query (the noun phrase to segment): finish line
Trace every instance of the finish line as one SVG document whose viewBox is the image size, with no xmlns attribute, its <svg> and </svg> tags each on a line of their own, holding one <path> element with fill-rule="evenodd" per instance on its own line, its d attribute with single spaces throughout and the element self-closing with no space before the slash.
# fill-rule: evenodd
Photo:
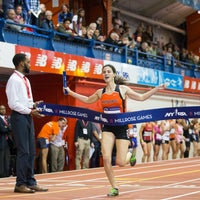
<svg viewBox="0 0 200 200">
<path fill-rule="evenodd" d="M 174 107 L 145 110 L 131 112 L 112 114 L 107 114 L 79 107 L 65 106 L 64 105 L 52 104 L 42 103 L 37 106 L 37 108 L 40 112 L 42 114 L 49 116 L 57 116 L 73 118 L 83 119 L 87 121 L 95 122 L 103 124 L 115 126 L 119 126 L 129 124 L 133 124 L 147 122 L 163 120 L 172 119 L 181 119 L 200 118 L 200 106 L 184 107 Z"/>
</svg>

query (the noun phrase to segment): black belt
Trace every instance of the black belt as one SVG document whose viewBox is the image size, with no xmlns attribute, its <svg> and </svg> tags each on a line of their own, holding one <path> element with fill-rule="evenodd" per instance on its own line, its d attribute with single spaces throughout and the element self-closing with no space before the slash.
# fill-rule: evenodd
<svg viewBox="0 0 200 200">
<path fill-rule="evenodd" d="M 90 139 L 91 138 L 82 137 L 78 137 L 78 138 L 86 140 Z"/>
</svg>

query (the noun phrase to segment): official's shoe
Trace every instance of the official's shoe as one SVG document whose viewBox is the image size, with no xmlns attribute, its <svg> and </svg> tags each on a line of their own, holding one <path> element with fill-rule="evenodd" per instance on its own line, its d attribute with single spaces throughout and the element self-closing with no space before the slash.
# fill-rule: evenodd
<svg viewBox="0 0 200 200">
<path fill-rule="evenodd" d="M 36 191 L 34 190 L 33 190 L 24 185 L 19 185 L 21 186 L 15 186 L 14 192 L 17 193 L 33 193 Z"/>
<path fill-rule="evenodd" d="M 45 192 L 49 190 L 47 188 L 43 188 L 43 187 L 36 185 L 32 185 L 34 186 L 28 186 L 28 188 L 37 192 Z"/>
<path fill-rule="evenodd" d="M 119 194 L 119 190 L 116 188 L 112 188 L 110 192 L 110 193 L 107 194 L 107 196 L 118 196 Z"/>
<path fill-rule="evenodd" d="M 131 166 L 135 166 L 136 162 L 136 158 L 134 153 L 132 153 L 132 155 L 130 159 L 130 164 Z"/>
</svg>

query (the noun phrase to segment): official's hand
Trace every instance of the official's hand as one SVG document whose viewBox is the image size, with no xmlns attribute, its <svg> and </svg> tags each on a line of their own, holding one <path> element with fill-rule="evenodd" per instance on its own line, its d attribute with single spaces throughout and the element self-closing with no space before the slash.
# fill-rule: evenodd
<svg viewBox="0 0 200 200">
<path fill-rule="evenodd" d="M 40 113 L 37 109 L 33 109 L 33 111 L 32 109 L 30 113 L 32 117 L 33 116 L 38 118 L 41 118 L 45 116 L 46 115 L 40 114 Z"/>
<path fill-rule="evenodd" d="M 39 100 L 39 101 L 34 102 L 33 108 L 37 108 L 38 105 L 43 102 L 43 100 Z"/>
</svg>

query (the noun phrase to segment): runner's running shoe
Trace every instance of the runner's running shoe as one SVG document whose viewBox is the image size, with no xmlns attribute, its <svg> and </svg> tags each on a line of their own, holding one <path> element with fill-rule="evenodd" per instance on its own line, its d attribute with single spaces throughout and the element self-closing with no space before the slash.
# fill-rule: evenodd
<svg viewBox="0 0 200 200">
<path fill-rule="evenodd" d="M 134 153 L 132 153 L 132 155 L 130 159 L 130 164 L 131 166 L 135 166 L 136 162 L 136 158 Z"/>
<path fill-rule="evenodd" d="M 110 193 L 107 194 L 107 196 L 118 196 L 119 194 L 119 192 L 117 188 L 112 188 L 110 192 Z"/>
</svg>

